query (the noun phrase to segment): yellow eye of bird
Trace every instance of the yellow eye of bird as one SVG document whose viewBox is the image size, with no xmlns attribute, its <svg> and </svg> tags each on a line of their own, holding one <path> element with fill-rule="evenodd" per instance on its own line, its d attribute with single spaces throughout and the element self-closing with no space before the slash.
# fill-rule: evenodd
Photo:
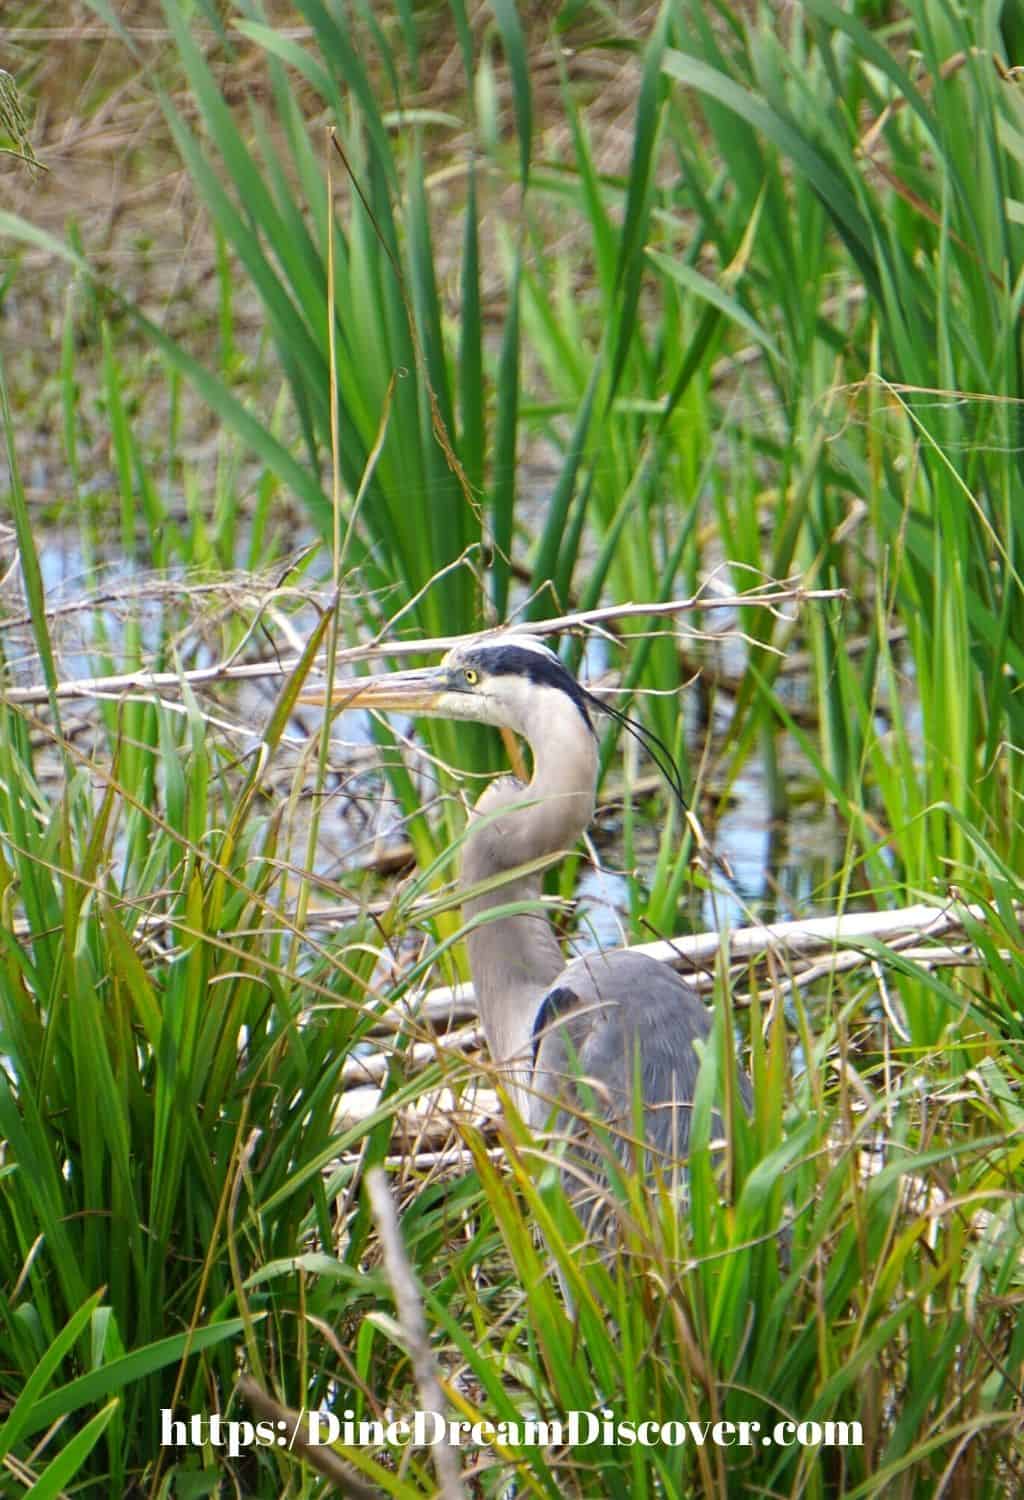
<svg viewBox="0 0 1024 1500">
<path fill-rule="evenodd" d="M 465 668 L 463 674 L 465 682 L 472 687 L 477 684 L 479 680 L 479 673 L 474 668 Z"/>
</svg>

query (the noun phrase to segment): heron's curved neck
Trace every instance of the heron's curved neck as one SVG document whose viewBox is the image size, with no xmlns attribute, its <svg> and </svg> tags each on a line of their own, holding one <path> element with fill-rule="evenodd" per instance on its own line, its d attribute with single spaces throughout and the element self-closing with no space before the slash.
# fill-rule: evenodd
<svg viewBox="0 0 1024 1500">
<path fill-rule="evenodd" d="M 596 737 L 568 697 L 563 704 L 546 705 L 543 724 L 529 725 L 524 729 L 534 757 L 534 771 L 528 787 L 511 777 L 502 777 L 488 787 L 474 809 L 462 859 L 463 917 L 475 923 L 468 935 L 469 960 L 481 1018 L 492 1057 L 498 1063 L 529 1056 L 533 1023 L 540 1001 L 566 964 L 548 917 L 537 911 L 486 919 L 486 912 L 513 903 L 539 901 L 543 871 L 516 873 L 525 864 L 549 857 L 551 861 L 572 849 L 593 815 L 598 758 Z M 470 894 L 474 887 L 503 875 L 508 876 L 492 890 Z"/>
</svg>

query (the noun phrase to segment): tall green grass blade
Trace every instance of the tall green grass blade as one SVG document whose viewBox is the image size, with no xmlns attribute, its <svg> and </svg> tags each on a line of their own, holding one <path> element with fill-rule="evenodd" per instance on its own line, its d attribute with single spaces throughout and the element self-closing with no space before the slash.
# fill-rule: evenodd
<svg viewBox="0 0 1024 1500">
<path fill-rule="evenodd" d="M 65 1445 L 57 1456 L 48 1462 L 46 1468 L 32 1484 L 26 1495 L 34 1500 L 57 1500 L 67 1493 L 65 1488 L 78 1474 L 89 1455 L 117 1412 L 119 1403 L 116 1399 L 109 1403 L 87 1422 Z"/>
<path fill-rule="evenodd" d="M 188 1333 L 168 1337 L 113 1361 L 83 1375 L 45 1396 L 36 1405 L 24 1429 L 26 1436 L 39 1431 L 59 1418 L 100 1400 L 158 1370 L 163 1369 L 188 1355 L 196 1354 L 237 1337 L 244 1327 L 242 1319 L 230 1319 L 197 1328 Z"/>
<path fill-rule="evenodd" d="M 521 190 L 525 193 L 528 185 L 532 156 L 533 119 L 529 61 L 524 33 L 515 0 L 488 0 L 500 32 L 507 66 L 511 75 L 519 148 L 519 177 Z"/>
</svg>

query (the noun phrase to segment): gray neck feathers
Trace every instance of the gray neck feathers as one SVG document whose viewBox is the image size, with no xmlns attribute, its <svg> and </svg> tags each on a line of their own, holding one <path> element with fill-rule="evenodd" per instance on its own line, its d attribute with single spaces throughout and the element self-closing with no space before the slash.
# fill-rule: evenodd
<svg viewBox="0 0 1024 1500">
<path fill-rule="evenodd" d="M 534 774 L 528 787 L 511 777 L 501 777 L 487 788 L 474 809 L 462 859 L 461 883 L 466 890 L 506 874 L 496 889 L 463 898 L 463 918 L 479 922 L 467 936 L 469 959 L 481 1019 L 493 1060 L 500 1063 L 529 1058 L 533 1021 L 542 998 L 566 965 L 548 917 L 539 911 L 482 920 L 488 911 L 514 903 L 539 901 L 543 870 L 524 875 L 514 873 L 521 866 L 544 858 L 549 861 L 571 850 L 593 816 L 597 765 L 597 741 L 574 704 L 560 695 L 544 705 L 544 724 L 524 727 L 534 753 Z M 514 1068 L 512 1082 L 523 1081 L 523 1067 Z"/>
</svg>

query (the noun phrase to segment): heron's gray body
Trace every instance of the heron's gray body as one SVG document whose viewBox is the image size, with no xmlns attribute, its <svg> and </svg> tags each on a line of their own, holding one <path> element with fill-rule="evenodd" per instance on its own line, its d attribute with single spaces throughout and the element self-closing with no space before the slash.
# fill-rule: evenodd
<svg viewBox="0 0 1024 1500">
<path fill-rule="evenodd" d="M 585 1199 L 579 1181 L 593 1167 L 598 1197 L 609 1136 L 617 1157 L 677 1180 L 688 1145 L 701 1048 L 711 1032 L 710 1016 L 694 989 L 664 964 L 624 950 L 578 958 L 567 965 L 541 901 L 543 869 L 571 851 L 593 816 L 599 751 L 587 708 L 598 707 L 553 653 L 529 638 L 505 634 L 455 649 L 438 668 L 360 681 L 343 692 L 347 703 L 484 722 L 512 729 L 528 741 L 533 754 L 533 773 L 528 786 L 508 775 L 490 783 L 473 810 L 461 868 L 469 958 L 479 1010 L 490 1053 L 523 1117 L 535 1127 L 552 1120 L 569 1145 L 564 1176 L 579 1206 Z M 749 1105 L 749 1087 L 740 1079 L 740 1099 Z"/>
<path fill-rule="evenodd" d="M 685 1156 L 689 1146 L 690 1118 L 700 1060 L 697 1046 L 710 1036 L 711 1018 L 696 993 L 670 969 L 651 958 L 622 951 L 579 958 L 565 968 L 539 1010 L 532 1085 L 542 1102 L 590 1091 L 603 1116 L 627 1139 L 637 1140 L 638 1133 L 652 1151 L 667 1161 Z M 637 1080 L 642 1088 L 641 1111 L 633 1107 Z"/>
<path fill-rule="evenodd" d="M 592 1238 L 606 1238 L 611 1204 L 606 1187 L 614 1161 L 636 1170 L 685 1201 L 686 1165 L 700 1056 L 696 1046 L 710 1037 L 711 1019 L 696 993 L 669 968 L 644 955 L 614 951 L 580 958 L 568 965 L 541 1003 L 536 1020 L 530 1095 L 530 1118 L 538 1125 L 557 1106 L 553 1132 L 563 1154 L 563 1180 L 581 1219 Z M 713 1133 L 719 1136 L 722 1123 L 715 1115 Z"/>
<path fill-rule="evenodd" d="M 664 963 L 623 950 L 587 955 L 566 964 L 551 924 L 541 909 L 542 871 L 522 872 L 521 866 L 570 852 L 594 815 L 598 745 L 585 710 L 567 691 L 540 683 L 502 715 L 530 743 L 535 763 L 529 786 L 509 776 L 493 782 L 478 801 L 464 849 L 462 871 L 470 966 L 489 1051 L 502 1070 L 521 1115 L 536 1128 L 554 1119 L 556 1134 L 567 1142 L 566 1181 L 581 1210 L 592 1196 L 600 1200 L 609 1142 L 620 1160 L 678 1182 L 688 1150 L 701 1047 L 710 1038 L 711 1017 L 696 991 Z M 488 918 L 488 912 L 522 903 L 535 909 Z M 743 1078 L 738 1086 L 743 1104 L 749 1106 L 749 1091 Z"/>
</svg>

